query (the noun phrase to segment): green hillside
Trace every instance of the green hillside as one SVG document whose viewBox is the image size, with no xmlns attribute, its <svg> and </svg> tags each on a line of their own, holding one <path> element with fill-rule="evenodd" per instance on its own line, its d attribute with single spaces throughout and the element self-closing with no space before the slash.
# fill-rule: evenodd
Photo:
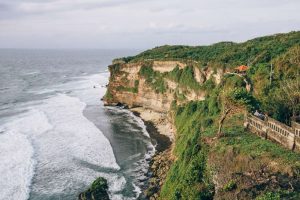
<svg viewBox="0 0 300 200">
<path fill-rule="evenodd" d="M 242 43 L 222 42 L 207 46 L 197 46 L 193 47 L 189 46 L 167 46 L 169 45 L 154 48 L 141 53 L 136 56 L 123 58 L 127 62 L 143 61 L 148 59 L 161 60 L 191 60 L 200 62 L 204 66 L 211 62 L 231 66 L 250 63 L 250 64 L 267 63 L 288 51 L 292 47 L 300 44 L 300 31 L 295 32 L 291 32 L 287 34 L 279 34 L 257 38 Z"/>
</svg>

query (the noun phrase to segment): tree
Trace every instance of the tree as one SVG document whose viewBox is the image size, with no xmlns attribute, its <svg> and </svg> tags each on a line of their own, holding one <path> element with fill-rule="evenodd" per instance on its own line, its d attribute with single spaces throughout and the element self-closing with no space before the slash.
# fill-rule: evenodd
<svg viewBox="0 0 300 200">
<path fill-rule="evenodd" d="M 290 54 L 290 63 L 294 64 L 299 66 L 300 64 L 300 45 L 297 45 L 291 49 L 290 52 L 291 56 Z"/>
<path fill-rule="evenodd" d="M 226 89 L 228 90 L 223 90 L 220 95 L 220 98 L 222 109 L 221 117 L 219 121 L 218 133 L 217 134 L 218 137 L 222 137 L 223 136 L 222 129 L 223 123 L 227 116 L 230 112 L 231 111 L 232 111 L 235 106 L 235 102 L 232 97 L 233 89 Z"/>
<path fill-rule="evenodd" d="M 300 77 L 299 77 L 295 79 L 285 80 L 280 86 L 279 92 L 277 96 L 277 97 L 283 104 L 288 106 L 288 107 L 292 112 L 292 117 L 294 118 L 300 111 Z"/>
<path fill-rule="evenodd" d="M 223 123 L 229 113 L 233 111 L 235 109 L 243 109 L 248 111 L 252 111 L 257 110 L 259 106 L 257 100 L 244 88 L 230 88 L 223 90 L 220 95 L 220 100 L 222 107 L 222 112 L 221 117 L 219 123 L 218 134 L 217 132 L 218 137 L 219 137 L 223 136 L 222 129 Z"/>
</svg>

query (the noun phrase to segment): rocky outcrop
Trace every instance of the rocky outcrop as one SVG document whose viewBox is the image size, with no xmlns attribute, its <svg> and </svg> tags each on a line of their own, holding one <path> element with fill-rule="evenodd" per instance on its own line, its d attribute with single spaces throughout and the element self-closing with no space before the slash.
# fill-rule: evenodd
<svg viewBox="0 0 300 200">
<path fill-rule="evenodd" d="M 150 170 L 152 174 L 152 176 L 149 181 L 149 185 L 147 189 L 144 192 L 145 197 L 151 200 L 155 200 L 158 199 L 159 195 L 160 188 L 161 188 L 165 181 L 167 176 L 167 172 L 168 172 L 173 162 L 172 156 L 171 149 L 167 150 L 159 153 L 154 156 L 150 164 Z"/>
<path fill-rule="evenodd" d="M 86 191 L 79 194 L 78 200 L 109 200 L 109 196 L 107 190 L 108 192 L 108 185 L 106 179 L 100 177 L 96 179 L 92 184 Z"/>
</svg>

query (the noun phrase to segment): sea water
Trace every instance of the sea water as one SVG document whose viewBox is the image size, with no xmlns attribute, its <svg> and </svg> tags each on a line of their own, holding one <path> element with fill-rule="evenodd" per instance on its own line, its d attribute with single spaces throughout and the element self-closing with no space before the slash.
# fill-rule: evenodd
<svg viewBox="0 0 300 200">
<path fill-rule="evenodd" d="M 155 151 L 143 122 L 129 112 L 120 108 L 110 107 L 104 107 L 100 100 L 106 91 L 105 86 L 108 82 L 109 74 L 107 70 L 107 66 L 113 58 L 135 54 L 137 51 L 119 50 L 0 50 L 0 200 L 25 200 L 76 199 L 79 193 L 85 190 L 99 176 L 105 177 L 109 184 L 109 194 L 112 199 L 137 199 L 140 195 L 148 167 L 149 158 Z"/>
</svg>

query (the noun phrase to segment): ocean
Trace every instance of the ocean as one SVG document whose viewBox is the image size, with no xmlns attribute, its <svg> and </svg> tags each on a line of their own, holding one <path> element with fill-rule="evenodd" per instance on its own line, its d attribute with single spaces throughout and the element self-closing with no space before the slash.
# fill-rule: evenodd
<svg viewBox="0 0 300 200">
<path fill-rule="evenodd" d="M 114 107 L 104 107 L 100 100 L 105 93 L 109 77 L 107 66 L 113 58 L 137 54 L 137 51 L 123 50 L 49 50 L 1 49 L 0 54 L 0 190 L 0 200 L 55 200 L 59 199 L 66 200 L 77 199 L 79 193 L 85 190 L 99 176 L 105 177 L 109 184 L 109 194 L 112 199 L 139 199 L 145 179 L 150 157 L 155 153 L 155 148 L 151 141 L 142 120 L 125 109 Z"/>
</svg>

